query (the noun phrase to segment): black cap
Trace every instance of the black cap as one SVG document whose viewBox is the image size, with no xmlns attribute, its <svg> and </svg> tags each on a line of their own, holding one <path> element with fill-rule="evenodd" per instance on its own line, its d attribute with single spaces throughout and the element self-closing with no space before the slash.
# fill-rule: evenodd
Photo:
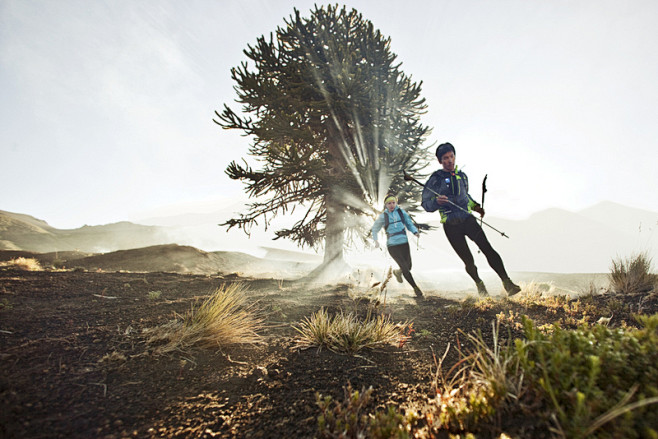
<svg viewBox="0 0 658 439">
<path fill-rule="evenodd" d="M 454 146 L 450 143 L 444 143 L 440 145 L 439 146 L 436 151 L 436 156 L 439 161 L 440 161 L 442 156 L 448 152 L 452 151 L 454 155 L 455 154 L 455 150 Z"/>
</svg>

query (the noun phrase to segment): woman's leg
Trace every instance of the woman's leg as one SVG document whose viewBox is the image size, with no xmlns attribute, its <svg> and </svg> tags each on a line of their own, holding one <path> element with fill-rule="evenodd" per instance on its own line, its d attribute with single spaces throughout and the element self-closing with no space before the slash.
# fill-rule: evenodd
<svg viewBox="0 0 658 439">
<path fill-rule="evenodd" d="M 418 287 L 410 271 L 412 264 L 410 252 L 410 248 L 408 243 L 397 245 L 388 247 L 389 253 L 396 262 L 400 268 L 404 277 L 411 286 L 416 290 Z"/>
</svg>

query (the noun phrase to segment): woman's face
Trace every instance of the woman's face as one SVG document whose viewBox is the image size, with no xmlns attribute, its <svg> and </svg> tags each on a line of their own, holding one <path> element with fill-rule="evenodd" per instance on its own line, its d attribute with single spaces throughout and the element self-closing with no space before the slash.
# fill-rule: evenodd
<svg viewBox="0 0 658 439">
<path fill-rule="evenodd" d="M 391 213 L 394 209 L 395 210 L 397 203 L 395 200 L 391 200 L 391 201 L 386 202 L 386 207 Z"/>
</svg>

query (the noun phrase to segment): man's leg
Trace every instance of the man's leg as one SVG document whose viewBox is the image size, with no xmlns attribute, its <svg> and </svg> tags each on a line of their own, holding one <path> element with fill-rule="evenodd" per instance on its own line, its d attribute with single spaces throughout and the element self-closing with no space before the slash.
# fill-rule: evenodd
<svg viewBox="0 0 658 439">
<path fill-rule="evenodd" d="M 488 240 L 483 230 L 474 217 L 470 217 L 464 224 L 466 233 L 475 243 L 485 256 L 490 266 L 498 275 L 503 282 L 506 291 L 511 295 L 518 293 L 521 289 L 516 285 L 512 281 L 509 277 L 504 266 L 501 256 L 495 251 Z"/>
<path fill-rule="evenodd" d="M 475 265 L 473 256 L 469 248 L 465 239 L 466 235 L 463 229 L 463 223 L 455 225 L 444 224 L 444 231 L 449 242 L 454 250 L 465 265 L 466 272 L 476 283 L 476 284 L 481 282 L 476 265 Z"/>
<path fill-rule="evenodd" d="M 476 218 L 472 217 L 466 220 L 464 224 L 464 229 L 465 233 L 479 248 L 485 256 L 492 269 L 498 274 L 501 279 L 505 279 L 509 278 L 506 271 L 501 257 L 493 248 L 487 238 L 483 230 L 477 222 Z"/>
</svg>

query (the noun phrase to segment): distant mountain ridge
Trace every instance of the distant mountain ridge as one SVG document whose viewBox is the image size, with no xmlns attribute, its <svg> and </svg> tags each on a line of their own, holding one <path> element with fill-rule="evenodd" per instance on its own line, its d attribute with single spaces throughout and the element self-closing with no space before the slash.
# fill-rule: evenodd
<svg viewBox="0 0 658 439">
<path fill-rule="evenodd" d="M 45 253 L 59 251 L 102 252 L 122 249 L 135 248 L 167 243 L 169 238 L 163 227 L 139 225 L 128 222 L 122 222 L 105 225 L 93 226 L 85 226 L 75 229 L 66 230 L 54 228 L 44 221 L 27 215 L 9 212 L 0 210 L 0 250 L 21 250 Z"/>
<path fill-rule="evenodd" d="M 503 256 L 507 265 L 518 271 L 531 271 L 540 269 L 549 272 L 566 272 L 565 267 L 570 267 L 571 272 L 608 272 L 613 258 L 626 258 L 641 252 L 646 252 L 650 257 L 658 252 L 658 212 L 652 212 L 631 208 L 611 202 L 604 202 L 577 212 L 571 212 L 560 209 L 548 209 L 534 214 L 526 220 L 520 221 L 492 219 L 499 228 L 508 232 L 510 239 L 496 239 L 495 247 Z"/>
<path fill-rule="evenodd" d="M 0 250 L 0 262 L 7 261 L 21 257 L 35 259 L 41 263 L 43 267 L 72 268 L 80 268 L 90 271 L 167 272 L 185 274 L 234 274 L 262 277 L 298 277 L 307 273 L 317 264 L 311 261 L 299 262 L 269 258 L 260 258 L 240 252 L 206 252 L 193 247 L 174 244 L 167 244 L 103 253 L 61 252 L 42 253 L 12 250 Z"/>
<path fill-rule="evenodd" d="M 658 213 L 629 207 L 610 202 L 603 202 L 576 212 L 553 208 L 538 212 L 523 220 L 509 220 L 486 216 L 485 221 L 510 235 L 508 239 L 485 227 L 488 238 L 503 258 L 508 271 L 568 273 L 608 273 L 612 258 L 625 258 L 639 252 L 647 252 L 650 258 L 658 253 Z M 101 253 L 168 244 L 192 246 L 205 251 L 234 251 L 248 253 L 254 249 L 265 250 L 265 258 L 320 262 L 319 257 L 292 253 L 288 250 L 277 249 L 277 254 L 270 253 L 275 249 L 265 247 L 273 241 L 263 231 L 254 231 L 250 239 L 237 230 L 229 233 L 216 225 L 232 213 L 225 210 L 207 214 L 180 215 L 158 219 L 159 225 L 146 225 L 124 222 L 98 226 L 87 226 L 70 230 L 55 229 L 46 222 L 28 215 L 0 211 L 0 250 L 22 250 L 36 252 L 74 251 L 92 253 Z M 421 234 L 420 247 L 412 249 L 414 267 L 421 269 L 460 269 L 464 266 L 451 249 L 442 230 Z M 471 242 L 470 245 L 480 270 L 488 270 L 487 262 Z M 192 219 L 190 223 L 177 222 Z"/>
</svg>

